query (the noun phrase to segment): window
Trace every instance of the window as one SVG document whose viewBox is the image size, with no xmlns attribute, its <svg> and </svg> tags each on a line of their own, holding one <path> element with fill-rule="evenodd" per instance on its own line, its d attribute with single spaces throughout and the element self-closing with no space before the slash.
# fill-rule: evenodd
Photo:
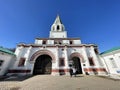
<svg viewBox="0 0 120 90">
<path fill-rule="evenodd" d="M 95 65 L 94 62 L 93 57 L 88 57 L 90 66 L 94 66 Z"/>
<path fill-rule="evenodd" d="M 46 44 L 46 42 L 47 41 L 43 40 L 43 44 Z"/>
<path fill-rule="evenodd" d="M 54 41 L 54 44 L 57 44 L 57 41 Z"/>
<path fill-rule="evenodd" d="M 57 29 L 58 31 L 60 28 L 58 24 Z"/>
<path fill-rule="evenodd" d="M 64 58 L 60 58 L 59 66 L 65 66 Z"/>
<path fill-rule="evenodd" d="M 55 39 L 54 44 L 62 44 L 62 41 L 60 40 L 56 40 Z"/>
<path fill-rule="evenodd" d="M 95 53 L 98 54 L 99 53 L 97 49 L 94 49 Z"/>
<path fill-rule="evenodd" d="M 62 44 L 61 40 L 60 42 L 59 40 L 59 44 Z"/>
<path fill-rule="evenodd" d="M 1 67 L 4 61 L 2 60 L 0 60 L 0 65 Z"/>
<path fill-rule="evenodd" d="M 113 58 L 110 58 L 110 62 L 113 68 L 117 68 L 117 66 Z"/>
<path fill-rule="evenodd" d="M 73 44 L 73 41 L 70 41 L 70 44 Z"/>
<path fill-rule="evenodd" d="M 20 60 L 18 66 L 21 67 L 19 66 L 24 66 L 25 60 L 25 58 L 20 58 Z"/>
</svg>

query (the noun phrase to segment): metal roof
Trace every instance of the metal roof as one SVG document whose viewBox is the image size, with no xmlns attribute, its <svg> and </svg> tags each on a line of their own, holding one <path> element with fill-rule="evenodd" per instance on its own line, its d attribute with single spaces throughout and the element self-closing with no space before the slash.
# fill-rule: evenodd
<svg viewBox="0 0 120 90">
<path fill-rule="evenodd" d="M 11 51 L 7 49 L 0 47 L 0 51 L 8 54 L 13 55 L 15 56 L 14 52 Z"/>
<path fill-rule="evenodd" d="M 117 47 L 110 49 L 99 54 L 101 55 L 112 52 L 120 49 L 120 47 Z"/>
</svg>

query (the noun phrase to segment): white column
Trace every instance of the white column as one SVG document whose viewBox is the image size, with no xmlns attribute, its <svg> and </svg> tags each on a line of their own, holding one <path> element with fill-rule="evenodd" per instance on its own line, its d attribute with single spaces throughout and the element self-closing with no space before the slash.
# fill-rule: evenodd
<svg viewBox="0 0 120 90">
<path fill-rule="evenodd" d="M 68 68 L 69 68 L 69 62 L 68 64 L 69 59 L 68 61 L 68 54 L 67 47 L 66 45 L 64 50 L 65 58 L 65 67 Z"/>
<path fill-rule="evenodd" d="M 68 70 L 69 69 L 69 65 L 68 54 L 67 47 L 66 45 L 64 50 L 65 58 L 65 69 Z M 68 74 L 69 76 L 69 72 L 65 72 L 67 76 Z"/>
<path fill-rule="evenodd" d="M 30 46 L 27 51 L 26 60 L 25 62 L 25 66 L 27 66 L 29 62 L 30 55 L 32 48 L 32 46 Z"/>
<path fill-rule="evenodd" d="M 15 52 L 15 53 L 17 56 L 17 61 L 19 59 L 22 53 L 22 51 L 24 47 L 23 46 L 17 47 L 16 51 Z"/>
<path fill-rule="evenodd" d="M 59 50 L 58 46 L 56 46 L 56 53 L 54 54 L 56 58 L 55 62 L 52 62 L 52 70 L 56 70 L 56 71 L 55 73 L 55 71 L 51 73 L 53 74 L 51 75 L 59 75 L 59 72 L 56 72 L 58 71 L 59 71 Z M 53 66 L 53 64 L 54 64 L 54 65 Z"/>
<path fill-rule="evenodd" d="M 57 45 L 56 53 L 57 51 L 56 56 L 56 68 L 59 69 L 59 49 Z"/>
<path fill-rule="evenodd" d="M 90 47 L 91 51 L 91 55 L 93 58 L 95 65 L 96 66 L 100 66 L 98 60 L 98 59 L 95 53 L 94 48 L 93 46 Z"/>
<path fill-rule="evenodd" d="M 83 46 L 82 49 L 83 60 L 80 62 L 84 61 L 84 62 L 88 61 L 88 57 L 86 51 L 85 46 Z"/>
<path fill-rule="evenodd" d="M 89 62 L 88 57 L 86 51 L 86 47 L 84 45 L 82 48 L 82 52 L 83 60 L 81 60 L 81 62 L 82 64 L 81 64 L 83 73 L 85 73 L 83 68 L 84 68 L 88 69 L 89 67 Z M 84 66 L 82 65 L 84 63 L 86 65 Z M 85 62 L 83 62 L 83 61 L 84 61 Z"/>
<path fill-rule="evenodd" d="M 17 68 L 18 66 L 19 61 L 23 51 L 24 47 L 22 46 L 19 47 L 18 46 L 15 52 L 16 56 L 16 61 L 13 68 Z"/>
</svg>

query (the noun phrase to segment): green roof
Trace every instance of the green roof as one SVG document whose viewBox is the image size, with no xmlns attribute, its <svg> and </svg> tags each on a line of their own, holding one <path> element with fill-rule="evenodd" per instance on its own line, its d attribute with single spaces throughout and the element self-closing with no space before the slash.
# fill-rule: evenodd
<svg viewBox="0 0 120 90">
<path fill-rule="evenodd" d="M 7 49 L 0 47 L 0 51 L 11 55 L 15 55 L 14 52 L 11 51 Z"/>
<path fill-rule="evenodd" d="M 117 47 L 113 48 L 109 50 L 105 51 L 101 53 L 100 54 L 100 55 L 112 52 L 113 51 L 119 50 L 120 48 L 120 47 Z"/>
</svg>

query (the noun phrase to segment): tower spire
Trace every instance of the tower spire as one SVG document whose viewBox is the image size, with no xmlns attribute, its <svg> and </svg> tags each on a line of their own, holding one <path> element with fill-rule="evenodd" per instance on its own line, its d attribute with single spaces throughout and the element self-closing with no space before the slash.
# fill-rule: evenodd
<svg viewBox="0 0 120 90">
<path fill-rule="evenodd" d="M 54 24 L 62 24 L 62 22 L 58 13 L 57 16 L 54 22 Z"/>
<path fill-rule="evenodd" d="M 67 36 L 67 31 L 66 33 L 65 29 L 64 25 L 63 25 L 59 15 L 57 15 L 57 16 L 52 26 L 51 25 L 50 38 L 66 38 Z"/>
</svg>

